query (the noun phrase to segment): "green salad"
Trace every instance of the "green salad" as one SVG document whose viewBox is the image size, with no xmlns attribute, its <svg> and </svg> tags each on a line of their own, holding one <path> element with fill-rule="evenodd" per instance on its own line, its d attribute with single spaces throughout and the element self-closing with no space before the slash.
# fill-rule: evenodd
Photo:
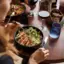
<svg viewBox="0 0 64 64">
<path fill-rule="evenodd" d="M 34 44 L 39 44 L 41 42 L 40 38 L 41 40 L 40 32 L 39 32 L 35 29 L 31 27 L 29 29 L 25 30 L 28 36 L 32 41 Z"/>
<path fill-rule="evenodd" d="M 16 34 L 16 38 L 20 44 L 28 46 L 33 46 L 41 43 L 41 37 L 40 32 L 35 29 L 36 28 L 30 27 L 28 28 L 23 29 L 25 28 L 22 29 L 24 30 L 19 31 L 17 35 Z"/>
</svg>

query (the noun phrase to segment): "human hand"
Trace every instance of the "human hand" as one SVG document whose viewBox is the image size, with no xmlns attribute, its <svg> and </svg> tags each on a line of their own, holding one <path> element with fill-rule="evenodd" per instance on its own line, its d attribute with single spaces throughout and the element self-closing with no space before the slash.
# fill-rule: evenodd
<svg viewBox="0 0 64 64">
<path fill-rule="evenodd" d="M 40 48 L 34 52 L 31 56 L 29 60 L 29 64 L 31 64 L 32 60 L 36 63 L 39 63 L 45 60 L 49 54 L 49 50 L 45 50 L 44 48 Z"/>
<path fill-rule="evenodd" d="M 14 21 L 10 23 L 7 23 L 5 26 L 6 31 L 8 32 L 10 36 L 10 40 L 14 40 L 14 35 L 16 31 L 19 27 L 23 27 L 25 25 L 23 25 L 18 22 Z"/>
</svg>

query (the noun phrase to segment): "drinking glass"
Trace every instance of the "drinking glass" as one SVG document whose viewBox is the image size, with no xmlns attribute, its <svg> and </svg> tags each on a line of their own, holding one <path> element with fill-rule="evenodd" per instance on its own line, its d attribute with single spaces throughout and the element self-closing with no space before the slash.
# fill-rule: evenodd
<svg viewBox="0 0 64 64">
<path fill-rule="evenodd" d="M 51 16 L 52 22 L 55 22 L 60 23 L 63 17 L 63 15 L 61 11 L 57 9 L 53 9 L 51 12 Z"/>
<path fill-rule="evenodd" d="M 52 25 L 52 27 L 50 31 L 50 37 L 55 39 L 59 38 L 61 30 L 61 25 L 58 23 L 54 22 Z"/>
</svg>

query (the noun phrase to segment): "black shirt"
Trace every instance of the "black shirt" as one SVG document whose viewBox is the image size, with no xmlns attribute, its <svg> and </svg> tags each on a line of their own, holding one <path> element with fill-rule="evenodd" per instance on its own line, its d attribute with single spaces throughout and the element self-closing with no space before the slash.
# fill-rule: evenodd
<svg viewBox="0 0 64 64">
<path fill-rule="evenodd" d="M 24 0 L 19 0 L 22 2 L 24 2 Z"/>
<path fill-rule="evenodd" d="M 4 55 L 0 57 L 0 64 L 14 64 L 13 60 L 10 56 Z"/>
</svg>

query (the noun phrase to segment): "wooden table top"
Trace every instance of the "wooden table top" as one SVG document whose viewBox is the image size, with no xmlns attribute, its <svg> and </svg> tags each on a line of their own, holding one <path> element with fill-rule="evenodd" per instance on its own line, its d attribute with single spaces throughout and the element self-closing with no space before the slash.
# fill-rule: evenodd
<svg viewBox="0 0 64 64">
<path fill-rule="evenodd" d="M 47 60 L 53 60 L 64 59 L 64 27 L 62 27 L 61 32 L 59 39 L 55 42 L 54 43 L 50 42 L 53 44 L 50 44 L 49 41 L 46 43 L 45 48 L 48 49 L 49 49 L 50 53 L 49 58 L 48 56 Z M 44 37 L 45 39 L 45 37 L 49 37 L 49 31 L 46 25 L 45 24 L 44 20 L 40 20 L 38 16 L 39 8 L 39 1 L 36 5 L 35 9 L 33 10 L 34 16 L 35 17 L 28 17 L 29 19 L 29 24 L 32 25 L 33 25 L 39 28 L 43 31 Z M 43 24 L 45 26 L 43 30 L 42 28 Z"/>
<path fill-rule="evenodd" d="M 50 53 L 50 54 L 47 59 L 48 60 L 55 60 L 64 59 L 64 27 L 62 27 L 61 32 L 59 39 L 55 42 L 53 43 L 51 42 L 50 44 L 49 40 L 45 45 L 45 48 L 48 49 L 49 49 Z M 49 37 L 49 32 L 48 28 L 45 23 L 45 20 L 38 17 L 38 13 L 40 8 L 39 6 L 39 2 L 37 2 L 35 9 L 32 10 L 34 15 L 32 16 L 28 16 L 29 25 L 32 25 L 37 27 L 42 30 L 44 36 L 44 40 L 46 37 Z M 43 28 L 42 29 L 42 27 L 43 27 Z"/>
</svg>

